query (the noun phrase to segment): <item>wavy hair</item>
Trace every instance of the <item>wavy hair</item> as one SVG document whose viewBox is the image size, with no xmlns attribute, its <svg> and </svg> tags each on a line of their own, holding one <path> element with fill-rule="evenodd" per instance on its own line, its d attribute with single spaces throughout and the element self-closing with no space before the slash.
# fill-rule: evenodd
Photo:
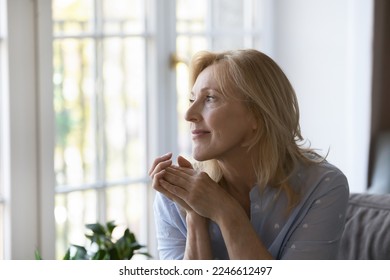
<svg viewBox="0 0 390 280">
<path fill-rule="evenodd" d="M 268 55 L 253 49 L 221 52 L 201 51 L 193 56 L 190 67 L 190 87 L 192 88 L 199 74 L 207 67 L 211 65 L 218 65 L 222 67 L 213 67 L 215 79 L 222 94 L 227 95 L 234 89 L 241 97 L 249 109 L 257 119 L 259 127 L 248 148 L 256 147 L 258 152 L 253 158 L 253 164 L 258 186 L 263 189 L 267 186 L 278 189 L 278 195 L 284 190 L 288 200 L 288 209 L 292 209 L 299 201 L 299 193 L 293 190 L 289 184 L 289 179 L 298 163 L 310 164 L 324 160 L 310 148 L 303 148 L 303 141 L 299 121 L 299 109 L 296 94 L 290 82 L 280 67 Z M 216 159 L 197 163 L 198 168 L 208 173 L 217 182 L 221 180 L 223 175 Z"/>
</svg>

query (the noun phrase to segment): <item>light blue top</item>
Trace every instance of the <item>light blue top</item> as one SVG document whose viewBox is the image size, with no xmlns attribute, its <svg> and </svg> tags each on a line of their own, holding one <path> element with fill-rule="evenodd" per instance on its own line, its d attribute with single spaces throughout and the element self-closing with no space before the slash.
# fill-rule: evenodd
<svg viewBox="0 0 390 280">
<path fill-rule="evenodd" d="M 344 220 L 349 194 L 348 182 L 343 173 L 331 164 L 325 162 L 308 166 L 300 166 L 294 173 L 290 182 L 292 187 L 301 194 L 300 203 L 286 216 L 286 209 L 287 199 L 283 194 L 275 201 L 276 189 L 268 187 L 263 192 L 256 186 L 250 191 L 251 211 L 251 223 L 257 234 L 274 258 L 279 259 L 336 259 L 339 243 L 344 227 Z M 185 248 L 187 231 L 185 215 L 178 205 L 158 192 L 154 204 L 154 208 L 159 254 L 160 259 L 183 259 Z M 214 259 L 229 259 L 222 235 L 217 224 L 210 222 L 209 229 Z"/>
</svg>

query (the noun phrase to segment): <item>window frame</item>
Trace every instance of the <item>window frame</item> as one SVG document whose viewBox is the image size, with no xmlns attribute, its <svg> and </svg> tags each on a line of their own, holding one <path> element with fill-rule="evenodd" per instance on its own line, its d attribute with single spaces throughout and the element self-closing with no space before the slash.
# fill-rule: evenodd
<svg viewBox="0 0 390 280">
<path fill-rule="evenodd" d="M 162 4 L 161 1 L 150 0 L 145 1 L 146 19 L 146 31 L 142 34 L 129 36 L 139 36 L 145 40 L 146 55 L 146 76 L 147 80 L 146 87 L 146 139 L 147 143 L 146 152 L 146 163 L 149 167 L 154 158 L 168 151 L 176 151 L 175 134 L 174 126 L 166 128 L 166 123 L 175 123 L 175 92 L 173 87 L 175 79 L 175 72 L 169 70 L 169 61 L 160 58 L 169 58 L 169 54 L 174 52 L 174 48 L 175 44 L 166 39 L 167 30 L 172 30 L 175 26 L 167 19 L 169 14 L 175 15 L 172 9 L 173 0 L 166 1 Z M 98 182 L 73 185 L 62 185 L 56 186 L 55 194 L 69 193 L 81 190 L 91 190 L 97 193 L 97 215 L 99 222 L 107 222 L 104 204 L 106 197 L 105 191 L 114 186 L 119 182 L 102 181 Z M 147 244 L 148 250 L 153 256 L 157 255 L 155 240 L 153 216 L 151 204 L 154 198 L 154 191 L 146 185 L 145 196 L 148 202 L 144 209 L 147 215 L 147 220 L 144 224 L 147 228 Z M 150 180 L 147 176 L 145 169 L 145 177 L 125 179 L 124 184 L 127 185 L 135 183 L 149 184 Z M 104 38 L 108 38 L 113 35 L 97 37 L 100 34 L 97 28 L 97 35 L 94 33 L 82 35 L 76 35 L 77 38 L 91 38 L 92 40 Z M 98 8 L 95 12 L 95 16 L 99 16 L 99 1 L 94 1 Z M 53 37 L 53 39 L 70 38 L 71 36 L 61 36 Z"/>
</svg>

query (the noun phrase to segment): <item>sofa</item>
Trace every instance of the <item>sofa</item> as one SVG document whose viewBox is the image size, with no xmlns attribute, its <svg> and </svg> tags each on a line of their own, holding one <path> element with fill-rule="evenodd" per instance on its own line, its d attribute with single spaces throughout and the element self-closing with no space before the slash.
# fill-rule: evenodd
<svg viewBox="0 0 390 280">
<path fill-rule="evenodd" d="M 390 194 L 360 193 L 351 193 L 348 207 L 347 207 L 345 228 L 341 239 L 338 259 L 349 260 L 390 260 Z"/>
<path fill-rule="evenodd" d="M 390 260 L 390 131 L 382 131 L 376 138 L 373 152 L 372 171 L 370 179 L 370 184 L 366 192 L 362 193 L 353 193 L 350 195 L 349 204 L 347 208 L 345 229 L 342 236 L 338 258 L 350 260 Z"/>
</svg>

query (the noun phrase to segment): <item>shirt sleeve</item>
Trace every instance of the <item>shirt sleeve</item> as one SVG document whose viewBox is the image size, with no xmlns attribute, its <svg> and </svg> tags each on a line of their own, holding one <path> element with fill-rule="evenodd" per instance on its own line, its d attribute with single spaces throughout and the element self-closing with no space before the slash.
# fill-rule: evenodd
<svg viewBox="0 0 390 280">
<path fill-rule="evenodd" d="M 348 203 L 349 193 L 348 183 L 346 177 L 340 172 L 336 172 L 335 176 L 323 178 L 317 190 L 308 200 L 309 204 L 305 213 L 301 213 L 301 217 L 297 218 L 297 221 L 291 234 L 284 246 L 281 259 L 301 259 L 305 260 L 314 259 L 318 260 L 325 259 L 336 259 L 340 240 L 344 229 L 346 208 Z"/>
<path fill-rule="evenodd" d="M 156 229 L 156 234 L 158 246 L 159 258 L 162 260 L 174 260 L 183 259 L 186 243 L 186 232 L 187 232 L 184 218 L 180 214 L 180 210 L 176 204 L 160 193 L 157 192 L 154 203 L 154 214 Z"/>
</svg>

